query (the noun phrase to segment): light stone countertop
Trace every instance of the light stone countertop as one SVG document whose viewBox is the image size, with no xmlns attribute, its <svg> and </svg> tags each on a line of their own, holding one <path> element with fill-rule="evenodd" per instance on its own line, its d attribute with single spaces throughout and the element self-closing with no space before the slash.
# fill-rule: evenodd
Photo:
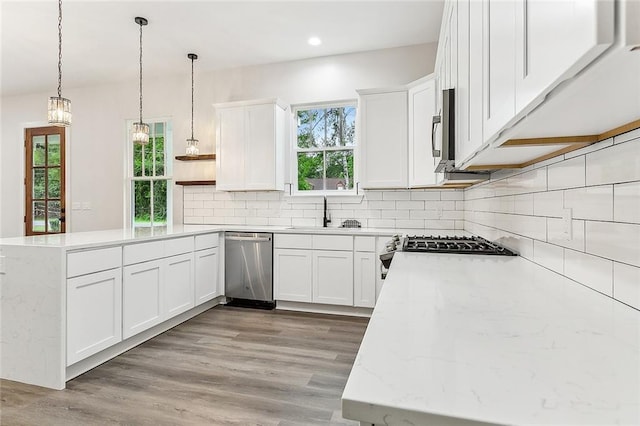
<svg viewBox="0 0 640 426">
<path fill-rule="evenodd" d="M 58 247 L 70 250 L 92 248 L 111 245 L 148 241 L 213 232 L 231 231 L 246 232 L 262 232 L 308 234 L 390 236 L 394 234 L 427 235 L 472 235 L 464 230 L 410 229 L 371 228 L 305 227 L 257 226 L 233 225 L 213 225 L 173 225 L 166 228 L 153 231 L 149 228 L 125 229 L 118 229 L 33 236 L 27 237 L 17 237 L 0 239 L 0 246 Z"/>
<path fill-rule="evenodd" d="M 397 253 L 375 308 L 342 397 L 343 417 L 376 424 L 401 425 L 464 425 L 485 423 L 519 425 L 588 425 L 640 424 L 640 312 L 522 258 L 480 255 Z"/>
</svg>

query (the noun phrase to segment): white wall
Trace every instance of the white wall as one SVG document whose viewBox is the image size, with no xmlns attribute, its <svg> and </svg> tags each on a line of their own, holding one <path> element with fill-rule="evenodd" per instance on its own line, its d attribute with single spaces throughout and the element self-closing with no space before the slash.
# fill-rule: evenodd
<svg viewBox="0 0 640 426">
<path fill-rule="evenodd" d="M 433 71 L 436 44 L 421 45 L 204 73 L 196 72 L 195 136 L 200 140 L 200 151 L 205 154 L 215 152 L 213 112 L 212 103 L 278 97 L 291 104 L 355 98 L 357 89 L 405 84 Z M 84 88 L 63 88 L 63 95 L 72 100 L 73 125 L 70 129 L 67 178 L 68 186 L 68 231 L 83 231 L 124 227 L 126 120 L 136 118 L 138 114 L 138 92 L 137 81 Z M 0 177 L 1 212 L 0 237 L 23 235 L 24 196 L 23 189 L 24 168 L 23 147 L 23 130 L 27 123 L 42 123 L 46 115 L 46 100 L 55 92 L 50 92 L 2 98 Z M 144 119 L 170 117 L 174 127 L 174 155 L 184 153 L 184 141 L 190 134 L 190 63 L 185 59 L 185 67 L 179 76 L 160 78 L 144 78 Z M 215 178 L 215 164 L 211 162 L 182 162 L 174 161 L 174 176 L 175 180 L 210 179 Z M 174 223 L 183 223 L 182 188 L 175 186 L 174 191 Z M 74 202 L 91 202 L 91 210 L 70 210 Z"/>
<path fill-rule="evenodd" d="M 465 229 L 501 243 L 519 252 L 521 256 L 604 294 L 640 310 L 640 129 L 619 136 L 520 170 L 494 173 L 490 182 L 472 187 L 465 191 Z M 565 227 L 563 216 L 565 209 L 572 209 L 571 238 L 564 234 Z"/>
</svg>

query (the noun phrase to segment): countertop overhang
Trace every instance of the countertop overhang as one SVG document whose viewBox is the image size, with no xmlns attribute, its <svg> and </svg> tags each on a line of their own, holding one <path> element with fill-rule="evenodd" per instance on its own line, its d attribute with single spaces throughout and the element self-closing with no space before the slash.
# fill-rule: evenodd
<svg viewBox="0 0 640 426">
<path fill-rule="evenodd" d="M 344 417 L 370 423 L 391 425 L 422 424 L 455 425 L 488 423 L 517 425 L 530 424 L 640 424 L 640 312 L 520 257 L 443 254 L 397 253 L 375 308 L 342 397 Z"/>
</svg>

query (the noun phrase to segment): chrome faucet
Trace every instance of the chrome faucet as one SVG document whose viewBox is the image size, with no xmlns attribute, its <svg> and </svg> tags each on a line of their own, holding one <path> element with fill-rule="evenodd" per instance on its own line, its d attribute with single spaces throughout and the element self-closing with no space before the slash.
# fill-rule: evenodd
<svg viewBox="0 0 640 426">
<path fill-rule="evenodd" d="M 328 218 L 327 211 L 327 199 L 325 195 L 324 197 L 324 208 L 323 223 L 323 227 L 325 227 L 326 228 L 328 223 L 331 223 L 331 220 L 329 216 Z"/>
</svg>

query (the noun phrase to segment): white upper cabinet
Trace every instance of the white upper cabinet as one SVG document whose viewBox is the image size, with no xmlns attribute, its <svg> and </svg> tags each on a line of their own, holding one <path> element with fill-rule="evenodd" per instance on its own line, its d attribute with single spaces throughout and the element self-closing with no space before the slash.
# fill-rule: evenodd
<svg viewBox="0 0 640 426">
<path fill-rule="evenodd" d="M 284 190 L 284 152 L 286 140 L 286 106 L 274 100 L 236 102 L 216 105 L 217 130 L 216 165 L 216 189 L 230 191 L 259 190 Z"/>
<path fill-rule="evenodd" d="M 541 102 L 546 89 L 574 75 L 605 50 L 613 41 L 613 1 L 604 2 L 597 0 L 520 0 L 515 2 L 516 32 L 515 44 L 516 50 L 515 55 L 516 113 L 535 101 Z"/>
<path fill-rule="evenodd" d="M 409 168 L 409 187 L 417 187 L 435 184 L 434 161 L 432 153 L 432 118 L 436 113 L 436 78 L 432 75 L 420 80 L 408 90 L 408 106 L 409 112 L 408 116 Z"/>
<path fill-rule="evenodd" d="M 360 187 L 364 189 L 407 188 L 408 184 L 407 139 L 408 128 L 407 103 L 407 90 L 403 88 L 398 90 L 386 91 L 376 91 L 370 90 L 360 91 L 359 105 L 360 111 L 358 122 L 359 136 L 358 140 L 360 157 L 359 163 Z"/>
<path fill-rule="evenodd" d="M 457 4 L 457 26 L 458 34 L 456 104 L 456 167 L 483 144 L 483 97 L 482 65 L 483 61 L 482 40 L 483 28 L 482 24 L 483 14 L 483 5 L 481 1 L 467 0 L 459 0 Z"/>
<path fill-rule="evenodd" d="M 484 0 L 483 54 L 484 58 L 484 117 L 483 134 L 487 136 L 494 135 L 515 116 L 515 71 L 516 1 L 492 0 Z"/>
</svg>

